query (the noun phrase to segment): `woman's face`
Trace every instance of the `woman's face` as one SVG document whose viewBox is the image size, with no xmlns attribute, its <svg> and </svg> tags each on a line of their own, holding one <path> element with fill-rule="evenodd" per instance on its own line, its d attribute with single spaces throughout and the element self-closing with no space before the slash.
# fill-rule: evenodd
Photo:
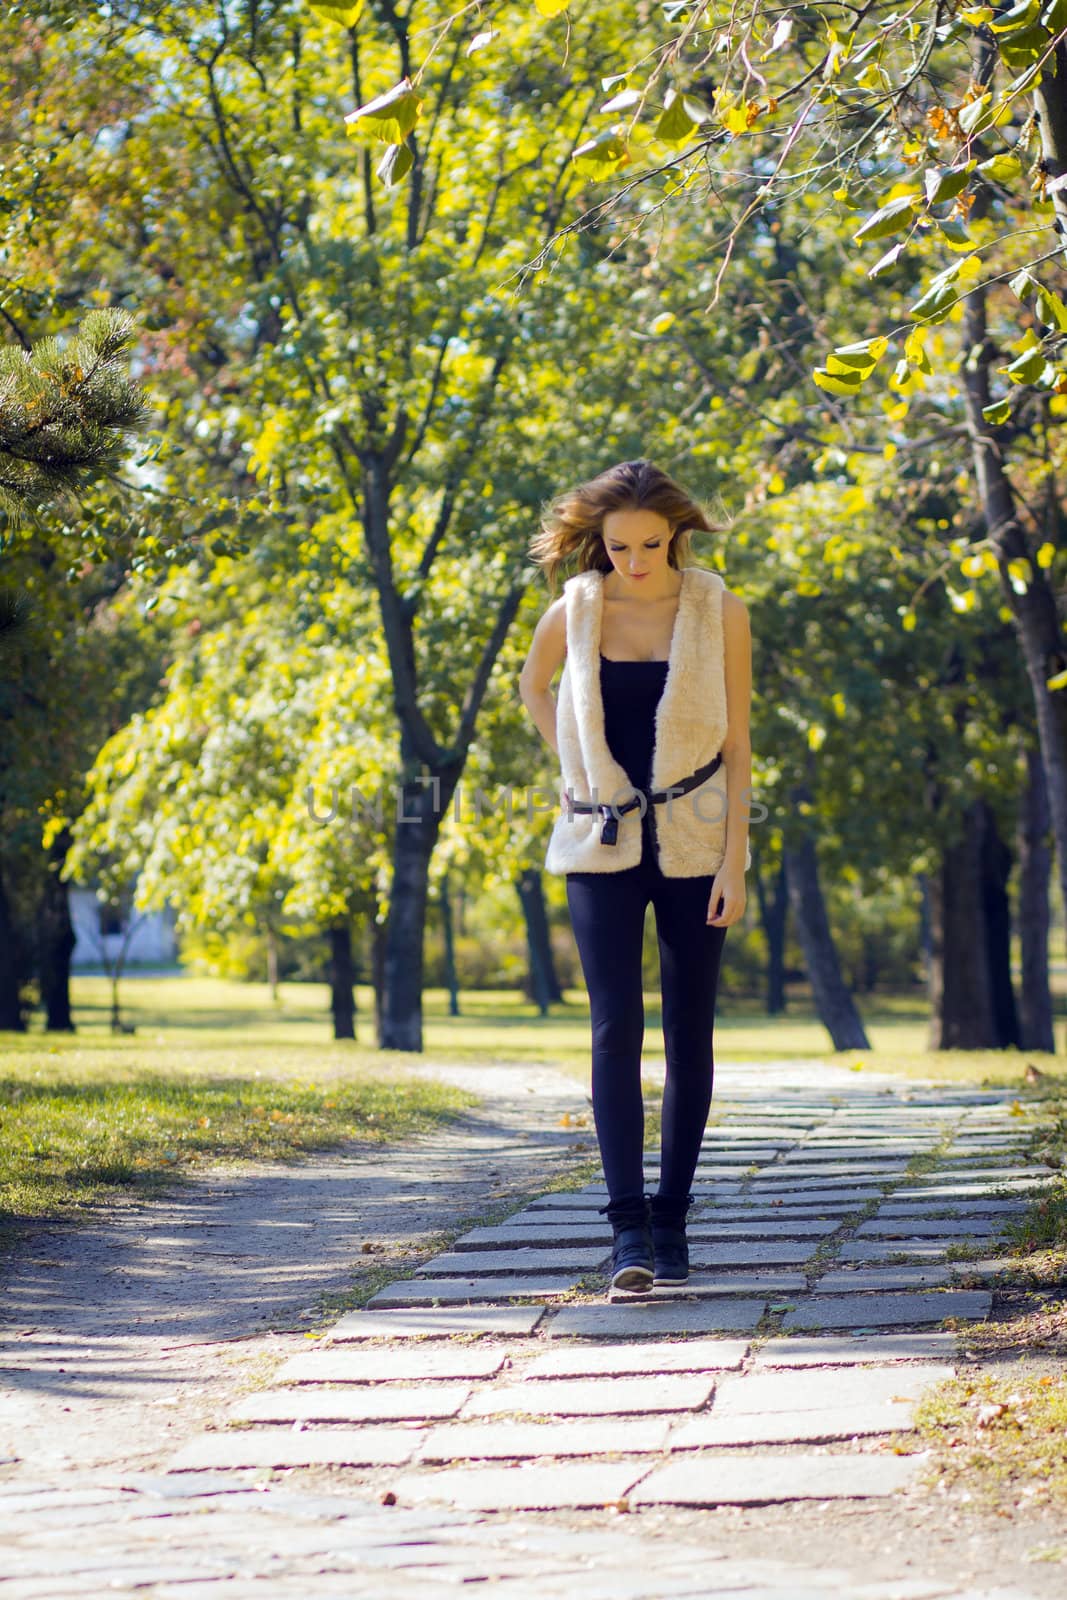
<svg viewBox="0 0 1067 1600">
<path fill-rule="evenodd" d="M 612 511 L 605 515 L 602 525 L 603 542 L 610 562 L 624 584 L 635 587 L 647 587 L 656 591 L 667 568 L 671 537 L 670 523 L 660 513 L 647 509 L 626 508 Z"/>
</svg>

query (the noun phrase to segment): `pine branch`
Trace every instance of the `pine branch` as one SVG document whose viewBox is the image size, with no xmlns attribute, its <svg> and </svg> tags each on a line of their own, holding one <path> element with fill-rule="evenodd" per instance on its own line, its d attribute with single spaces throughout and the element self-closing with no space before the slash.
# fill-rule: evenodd
<svg viewBox="0 0 1067 1600">
<path fill-rule="evenodd" d="M 14 522 L 45 499 L 55 498 L 116 469 L 125 458 L 131 437 L 148 425 L 149 411 L 147 394 L 128 374 L 128 357 L 136 333 L 136 321 L 125 311 L 111 309 L 88 312 L 77 335 L 62 345 L 54 338 L 40 339 L 30 350 L 0 346 L 0 509 Z"/>
</svg>

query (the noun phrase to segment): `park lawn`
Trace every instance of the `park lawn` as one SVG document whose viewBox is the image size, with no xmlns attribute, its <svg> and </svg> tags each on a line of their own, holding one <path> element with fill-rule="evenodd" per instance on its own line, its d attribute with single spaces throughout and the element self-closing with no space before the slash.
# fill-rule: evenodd
<svg viewBox="0 0 1067 1600">
<path fill-rule="evenodd" d="M 876 996 L 860 1008 L 871 1049 L 838 1052 L 829 1047 L 826 1030 L 805 997 L 791 998 L 788 1016 L 768 1019 L 760 1002 L 722 995 L 715 1019 L 715 1056 L 735 1062 L 803 1060 L 918 1079 L 1023 1088 L 1027 1064 L 1032 1061 L 1042 1073 L 1067 1078 L 1067 1055 L 1025 1051 L 928 1051 L 928 1010 L 923 996 Z M 235 1051 L 254 1055 L 264 1041 L 320 1046 L 331 1041 L 327 987 L 320 984 L 280 983 L 276 1005 L 266 984 L 181 975 L 173 977 L 129 975 L 122 982 L 122 1016 L 165 1043 L 193 1037 L 224 1039 Z M 589 1057 L 589 1013 L 585 990 L 570 988 L 545 1018 L 521 993 L 510 990 L 460 991 L 460 1016 L 450 1017 L 446 990 L 431 987 L 424 992 L 423 1051 L 415 1061 L 496 1062 L 501 1068 L 542 1063 L 587 1081 Z M 71 984 L 79 1033 L 102 1033 L 108 1040 L 108 987 L 105 978 L 78 974 Z M 344 1045 L 348 1059 L 376 1065 L 412 1059 L 406 1052 L 381 1052 L 375 1044 L 371 989 L 357 985 L 357 1042 Z M 657 993 L 645 993 L 646 1048 L 650 1057 L 662 1053 L 661 1015 Z M 1067 1032 L 1067 995 L 1055 994 L 1057 1036 L 1062 1040 Z"/>
<path fill-rule="evenodd" d="M 214 1028 L 194 1005 L 185 1019 L 181 979 L 167 982 L 168 1028 L 115 1037 L 102 1026 L 91 1005 L 80 1014 L 75 980 L 75 1035 L 0 1033 L 0 1230 L 17 1219 L 70 1213 L 123 1190 L 157 1193 L 179 1174 L 203 1162 L 288 1159 L 308 1150 L 332 1148 L 352 1140 L 376 1145 L 420 1132 L 478 1101 L 470 1092 L 404 1071 L 405 1056 L 378 1052 L 371 1061 L 350 1046 L 290 1039 L 284 1020 L 256 1027 L 251 1040 L 233 1012 Z"/>
</svg>

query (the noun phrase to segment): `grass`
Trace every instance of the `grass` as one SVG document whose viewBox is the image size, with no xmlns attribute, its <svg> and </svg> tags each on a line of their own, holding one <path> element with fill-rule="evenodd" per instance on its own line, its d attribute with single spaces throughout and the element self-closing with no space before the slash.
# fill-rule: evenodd
<svg viewBox="0 0 1067 1600">
<path fill-rule="evenodd" d="M 407 1072 L 412 1057 L 396 1052 L 368 1054 L 343 1043 L 326 1043 L 308 1036 L 310 1020 L 263 1012 L 259 997 L 225 995 L 217 1014 L 208 1009 L 209 994 L 200 980 L 139 979 L 127 985 L 137 1033 L 115 1037 L 108 1029 L 103 980 L 74 979 L 76 1034 L 0 1034 L 0 1228 L 22 1219 L 73 1213 L 126 1189 L 151 1195 L 202 1162 L 292 1159 L 311 1149 L 327 1149 L 354 1140 L 374 1145 L 416 1134 L 478 1102 L 472 1093 Z"/>
<path fill-rule="evenodd" d="M 1015 1509 L 1021 1504 L 1067 1507 L 1067 1375 L 1058 1372 L 1007 1376 L 981 1371 L 937 1385 L 917 1404 L 915 1421 L 922 1444 L 934 1446 L 935 1456 L 930 1478 L 945 1489 L 963 1489 L 981 1509 Z"/>
</svg>

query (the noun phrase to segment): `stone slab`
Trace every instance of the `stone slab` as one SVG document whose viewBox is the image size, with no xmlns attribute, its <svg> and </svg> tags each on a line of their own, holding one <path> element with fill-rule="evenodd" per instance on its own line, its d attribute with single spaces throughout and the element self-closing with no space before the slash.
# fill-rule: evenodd
<svg viewBox="0 0 1067 1600">
<path fill-rule="evenodd" d="M 285 1387 L 252 1393 L 241 1398 L 227 1415 L 231 1421 L 275 1423 L 310 1422 L 331 1423 L 417 1420 L 455 1417 L 473 1392 L 467 1384 L 443 1384 L 439 1386 L 415 1385 L 352 1385 L 336 1389 L 313 1387 Z"/>
<path fill-rule="evenodd" d="M 782 1325 L 784 1329 L 844 1327 L 871 1327 L 941 1322 L 946 1317 L 983 1320 L 987 1317 L 993 1298 L 988 1291 L 961 1291 L 862 1295 L 836 1297 L 814 1296 L 805 1304 L 786 1314 Z"/>
<path fill-rule="evenodd" d="M 861 1187 L 884 1187 L 900 1180 L 904 1169 L 899 1166 L 882 1168 L 877 1164 L 863 1161 L 854 1165 L 838 1164 L 833 1166 L 807 1165 L 776 1165 L 762 1169 L 750 1178 L 750 1191 L 758 1195 L 767 1183 L 782 1188 L 823 1188 L 837 1190 Z"/>
<path fill-rule="evenodd" d="M 749 1349 L 749 1340 L 686 1339 L 675 1342 L 637 1342 L 604 1347 L 585 1345 L 555 1348 L 533 1357 L 522 1367 L 522 1376 L 525 1381 L 559 1377 L 702 1371 L 723 1371 L 740 1367 Z"/>
<path fill-rule="evenodd" d="M 955 1367 L 945 1363 L 925 1363 L 921 1365 L 855 1365 L 837 1368 L 799 1368 L 759 1371 L 720 1378 L 715 1395 L 714 1415 L 727 1417 L 761 1415 L 812 1410 L 835 1410 L 916 1400 L 930 1386 L 954 1375 Z"/>
<path fill-rule="evenodd" d="M 801 1336 L 768 1340 L 757 1353 L 753 1375 L 764 1369 L 841 1366 L 872 1363 L 898 1363 L 941 1359 L 949 1362 L 957 1353 L 957 1339 L 954 1333 L 922 1333 L 884 1334 L 861 1338 L 842 1336 Z"/>
<path fill-rule="evenodd" d="M 741 1457 L 712 1451 L 705 1455 L 686 1455 L 653 1471 L 627 1495 L 632 1504 L 672 1504 L 712 1506 L 722 1504 L 763 1504 L 805 1499 L 848 1499 L 878 1497 L 896 1492 L 911 1482 L 926 1463 L 928 1452 L 911 1456 L 806 1453 Z"/>
<path fill-rule="evenodd" d="M 598 1268 L 610 1255 L 610 1240 L 600 1246 L 586 1249 L 572 1245 L 557 1248 L 521 1247 L 503 1250 L 449 1251 L 432 1258 L 416 1268 L 416 1277 L 454 1276 L 469 1277 L 475 1274 L 529 1274 L 544 1271 L 580 1274 Z"/>
<path fill-rule="evenodd" d="M 803 1274 L 772 1268 L 763 1271 L 749 1272 L 727 1270 L 721 1267 L 704 1267 L 694 1260 L 694 1269 L 685 1285 L 655 1287 L 653 1294 L 657 1297 L 744 1295 L 776 1296 L 806 1291 L 807 1281 Z"/>
<path fill-rule="evenodd" d="M 899 1201 L 891 1198 L 880 1207 L 879 1215 L 885 1217 L 928 1216 L 932 1210 L 945 1213 L 952 1220 L 974 1216 L 992 1217 L 1017 1216 L 1029 1210 L 1029 1203 L 1024 1200 L 997 1199 L 992 1196 L 981 1199 L 960 1200 L 941 1207 L 931 1207 L 928 1200 Z"/>
<path fill-rule="evenodd" d="M 856 1227 L 854 1237 L 859 1240 L 876 1237 L 899 1239 L 939 1238 L 956 1242 L 965 1239 L 988 1242 L 997 1233 L 982 1220 L 923 1219 L 918 1217 L 890 1218 L 877 1215 Z"/>
<path fill-rule="evenodd" d="M 834 1231 L 839 1224 L 837 1218 L 820 1218 L 808 1214 L 769 1210 L 741 1215 L 733 1211 L 728 1218 L 715 1211 L 698 1217 L 694 1208 L 689 1214 L 687 1229 L 690 1239 L 710 1242 L 740 1240 L 818 1239 Z M 537 1246 L 559 1250 L 566 1246 L 601 1245 L 610 1254 L 611 1228 L 607 1222 L 573 1223 L 545 1222 L 527 1219 L 521 1223 L 474 1229 L 454 1241 L 453 1251 L 491 1252 L 514 1246 Z"/>
<path fill-rule="evenodd" d="M 942 1261 L 949 1249 L 958 1247 L 958 1241 L 931 1239 L 898 1239 L 886 1236 L 878 1239 L 866 1240 L 846 1240 L 840 1245 L 835 1260 L 842 1262 L 851 1262 L 867 1264 L 884 1264 L 895 1256 L 908 1256 L 923 1261 Z"/>
<path fill-rule="evenodd" d="M 811 1255 L 814 1245 L 803 1242 L 792 1243 L 763 1240 L 755 1240 L 724 1243 L 707 1243 L 696 1239 L 691 1230 L 686 1229 L 691 1240 L 689 1254 L 690 1268 L 740 1267 L 775 1264 L 801 1264 Z"/>
<path fill-rule="evenodd" d="M 407 1464 L 427 1435 L 411 1429 L 383 1429 L 378 1427 L 359 1430 L 311 1429 L 295 1432 L 290 1428 L 237 1430 L 205 1434 L 184 1448 L 169 1464 L 169 1472 L 275 1467 L 348 1466 L 390 1466 Z"/>
<path fill-rule="evenodd" d="M 1054 1183 L 1055 1179 L 1010 1180 L 1000 1183 L 953 1180 L 942 1181 L 939 1174 L 938 1180 L 922 1186 L 912 1186 L 896 1189 L 893 1194 L 894 1201 L 909 1200 L 925 1201 L 940 1206 L 944 1203 L 951 1203 L 958 1199 L 979 1198 L 1009 1198 L 1015 1193 L 1032 1189 L 1040 1191 Z M 1003 1197 L 997 1194 L 997 1190 L 1003 1190 Z"/>
<path fill-rule="evenodd" d="M 762 1188 L 754 1184 L 750 1194 L 754 1208 L 765 1208 L 780 1203 L 783 1207 L 798 1208 L 812 1208 L 829 1212 L 832 1208 L 842 1212 L 852 1211 L 872 1200 L 883 1200 L 885 1192 L 882 1188 L 871 1185 L 833 1190 L 821 1187 L 808 1189 L 798 1188 Z"/>
<path fill-rule="evenodd" d="M 511 1413 L 560 1416 L 602 1416 L 695 1410 L 707 1403 L 715 1389 L 715 1378 L 705 1374 L 659 1374 L 630 1377 L 614 1377 L 608 1382 L 601 1375 L 591 1379 L 573 1378 L 546 1379 L 487 1387 L 472 1394 L 464 1406 L 460 1416 L 469 1418 Z"/>
<path fill-rule="evenodd" d="M 408 1382 L 429 1379 L 487 1378 L 502 1370 L 507 1358 L 506 1352 L 498 1346 L 449 1343 L 428 1348 L 410 1347 L 406 1349 L 333 1349 L 329 1346 L 294 1356 L 277 1371 L 272 1382 L 284 1384 L 325 1383 Z"/>
<path fill-rule="evenodd" d="M 627 1417 L 624 1421 L 610 1418 L 590 1421 L 533 1422 L 454 1423 L 432 1429 L 414 1456 L 417 1461 L 451 1461 L 459 1459 L 504 1459 L 593 1455 L 659 1453 L 666 1449 L 671 1426 L 670 1416 L 654 1417 Z"/>
<path fill-rule="evenodd" d="M 648 1335 L 706 1334 L 716 1332 L 752 1332 L 764 1313 L 766 1300 L 732 1300 L 728 1298 L 700 1300 L 641 1298 L 630 1304 L 605 1304 L 573 1305 L 560 1309 L 546 1322 L 544 1331 L 549 1338 L 571 1337 L 623 1339 Z"/>
<path fill-rule="evenodd" d="M 908 1402 L 886 1403 L 878 1405 L 817 1409 L 761 1415 L 718 1416 L 713 1413 L 696 1417 L 671 1433 L 669 1445 L 670 1450 L 824 1442 L 910 1430 L 913 1424 L 914 1405 Z"/>
<path fill-rule="evenodd" d="M 513 1337 L 532 1334 L 545 1315 L 545 1306 L 490 1306 L 468 1309 L 463 1307 L 415 1308 L 404 1310 L 359 1310 L 345 1314 L 331 1329 L 330 1340 L 334 1344 L 363 1339 L 403 1339 L 446 1338 L 456 1334 L 482 1333 Z"/>
<path fill-rule="evenodd" d="M 715 1210 L 697 1215 L 694 1207 L 687 1222 L 689 1238 L 700 1240 L 785 1239 L 819 1239 L 835 1231 L 840 1224 L 840 1216 L 816 1216 L 807 1211 L 787 1209 L 765 1209 L 754 1207 L 743 1218 L 736 1212 L 728 1214 Z"/>
<path fill-rule="evenodd" d="M 1012 1261 L 966 1261 L 944 1262 L 941 1267 L 932 1265 L 910 1267 L 848 1267 L 823 1274 L 816 1286 L 820 1294 L 856 1294 L 866 1290 L 935 1290 L 939 1288 L 952 1288 L 959 1272 L 980 1272 L 984 1275 L 1005 1270 Z"/>
<path fill-rule="evenodd" d="M 484 1510 L 536 1510 L 598 1508 L 619 1500 L 648 1470 L 647 1459 L 630 1462 L 564 1462 L 543 1466 L 444 1468 L 438 1471 L 407 1472 L 390 1481 L 400 1506 L 441 1501 L 457 1509 Z"/>
<path fill-rule="evenodd" d="M 452 1249 L 456 1251 L 497 1251 L 514 1246 L 525 1248 L 562 1248 L 594 1244 L 610 1251 L 612 1229 L 606 1219 L 579 1220 L 567 1221 L 543 1213 L 535 1216 L 516 1216 L 499 1225 L 473 1229 L 453 1241 Z"/>
<path fill-rule="evenodd" d="M 832 1172 L 816 1166 L 809 1168 L 774 1166 L 763 1169 L 749 1180 L 747 1193 L 759 1195 L 769 1186 L 780 1190 L 812 1191 L 825 1190 L 833 1194 L 860 1188 L 876 1188 L 880 1190 L 900 1180 L 900 1172 L 872 1172 L 864 1165 L 859 1164 L 848 1171 Z"/>
<path fill-rule="evenodd" d="M 511 1296 L 550 1297 L 567 1293 L 578 1281 L 578 1274 L 566 1277 L 518 1276 L 503 1278 L 439 1278 L 401 1280 L 388 1285 L 374 1295 L 367 1303 L 368 1307 L 397 1308 L 430 1304 L 434 1302 L 459 1304 L 484 1300 L 505 1300 Z"/>
</svg>

